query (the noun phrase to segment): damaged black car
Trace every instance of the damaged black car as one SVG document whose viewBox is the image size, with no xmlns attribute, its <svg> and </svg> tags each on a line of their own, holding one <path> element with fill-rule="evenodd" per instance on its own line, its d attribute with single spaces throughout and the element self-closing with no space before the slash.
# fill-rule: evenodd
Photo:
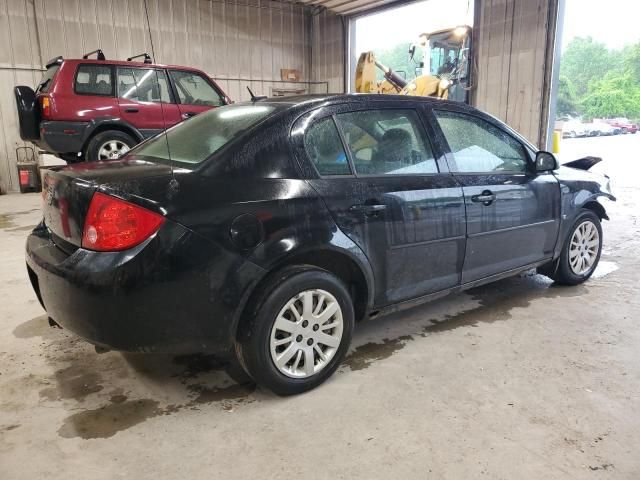
<svg viewBox="0 0 640 480">
<path fill-rule="evenodd" d="M 121 160 L 50 169 L 44 176 L 43 220 L 30 235 L 26 247 L 27 268 L 35 293 L 52 320 L 101 348 L 140 352 L 215 352 L 235 355 L 252 378 L 279 394 L 296 394 L 319 385 L 336 370 L 348 349 L 355 324 L 365 319 L 536 268 L 561 284 L 576 285 L 590 278 L 603 250 L 601 221 L 608 216 L 598 198 L 614 199 L 607 178 L 587 171 L 595 161 L 586 159 L 561 167 L 551 153 L 540 151 L 500 121 L 466 105 L 435 99 L 399 96 L 343 95 L 287 97 L 224 106 L 193 118 L 134 148 Z"/>
</svg>

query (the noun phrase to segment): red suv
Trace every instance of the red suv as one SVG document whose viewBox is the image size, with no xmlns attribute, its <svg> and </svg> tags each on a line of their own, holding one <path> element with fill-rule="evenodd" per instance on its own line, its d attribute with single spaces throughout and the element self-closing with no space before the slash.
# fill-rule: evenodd
<svg viewBox="0 0 640 480">
<path fill-rule="evenodd" d="M 106 60 L 102 51 L 98 50 L 77 59 L 65 59 L 58 57 L 47 63 L 44 75 L 35 91 L 26 86 L 15 87 L 21 138 L 71 163 L 82 161 L 108 160 L 118 158 L 136 144 L 187 118 L 206 110 L 231 103 L 229 98 L 216 83 L 200 70 L 186 67 L 152 64 L 150 55 L 145 54 L 122 61 Z M 96 59 L 88 59 L 91 54 L 96 54 Z M 144 56 L 143 62 L 133 60 Z"/>
</svg>

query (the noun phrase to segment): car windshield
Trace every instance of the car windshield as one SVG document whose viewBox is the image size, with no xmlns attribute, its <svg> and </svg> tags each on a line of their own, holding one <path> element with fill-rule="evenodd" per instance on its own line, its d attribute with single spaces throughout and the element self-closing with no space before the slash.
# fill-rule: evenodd
<svg viewBox="0 0 640 480">
<path fill-rule="evenodd" d="M 198 164 L 202 162 L 231 141 L 268 116 L 275 110 L 274 106 L 238 104 L 221 107 L 207 111 L 166 131 L 141 145 L 132 151 L 134 155 L 156 161 L 182 163 L 186 166 Z"/>
</svg>

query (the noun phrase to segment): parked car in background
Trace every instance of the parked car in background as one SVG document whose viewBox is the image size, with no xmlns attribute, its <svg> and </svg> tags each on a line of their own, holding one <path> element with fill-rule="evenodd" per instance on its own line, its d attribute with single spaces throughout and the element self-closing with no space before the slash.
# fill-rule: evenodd
<svg viewBox="0 0 640 480">
<path fill-rule="evenodd" d="M 593 121 L 593 122 L 585 124 L 585 128 L 589 131 L 589 136 L 604 136 L 615 135 L 621 133 L 620 129 L 604 122 L 600 121 Z"/>
<path fill-rule="evenodd" d="M 619 128 L 621 133 L 625 134 L 629 133 L 634 134 L 638 131 L 638 125 L 631 122 L 626 118 L 622 118 L 618 118 L 606 120 L 606 122 L 616 128 Z"/>
<path fill-rule="evenodd" d="M 44 176 L 43 220 L 28 237 L 26 251 L 28 274 L 37 297 L 53 321 L 102 347 L 141 352 L 224 352 L 235 355 L 253 379 L 280 394 L 300 393 L 321 384 L 338 368 L 348 349 L 355 323 L 380 313 L 398 310 L 538 267 L 540 272 L 563 284 L 576 285 L 589 279 L 598 264 L 602 246 L 601 220 L 608 217 L 598 197 L 614 200 L 608 178 L 586 171 L 600 159 L 586 158 L 560 167 L 552 154 L 539 150 L 496 118 L 463 104 L 425 97 L 366 95 L 304 96 L 234 104 L 204 113 L 136 147 L 122 160 L 49 169 Z"/>
<path fill-rule="evenodd" d="M 106 60 L 103 53 L 98 50 L 79 59 L 65 59 L 57 57 L 48 62 L 43 76 L 35 91 L 26 86 L 15 87 L 21 138 L 34 144 L 43 151 L 56 155 L 69 163 L 116 159 L 140 142 L 190 117 L 209 109 L 229 104 L 230 100 L 220 87 L 202 71 L 189 67 L 153 64 L 149 55 L 145 54 L 123 61 Z M 144 62 L 132 61 L 142 55 Z M 97 58 L 89 60 L 88 56 L 95 53 Z"/>
<path fill-rule="evenodd" d="M 563 138 L 571 138 L 584 137 L 589 135 L 589 131 L 585 124 L 578 120 L 573 120 L 565 121 L 562 125 L 562 132 Z"/>
</svg>

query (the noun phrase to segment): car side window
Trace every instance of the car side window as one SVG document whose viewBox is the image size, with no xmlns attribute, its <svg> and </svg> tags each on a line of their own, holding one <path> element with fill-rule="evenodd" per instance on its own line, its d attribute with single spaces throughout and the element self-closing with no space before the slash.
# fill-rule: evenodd
<svg viewBox="0 0 640 480">
<path fill-rule="evenodd" d="M 201 75 L 191 72 L 173 70 L 169 73 L 176 89 L 179 100 L 181 104 L 197 105 L 214 107 L 221 106 L 225 104 L 224 100 L 221 94 L 214 89 Z"/>
<path fill-rule="evenodd" d="M 305 148 L 309 156 L 313 162 L 320 175 L 350 175 L 351 172 L 348 160 L 338 131 L 332 117 L 327 117 L 313 124 L 306 133 L 304 138 Z"/>
<path fill-rule="evenodd" d="M 135 68 L 118 68 L 117 78 L 118 90 L 118 97 L 141 102 L 166 103 L 170 103 L 171 101 L 166 74 L 163 70 Z"/>
<path fill-rule="evenodd" d="M 113 94 L 111 67 L 99 65 L 79 65 L 76 74 L 74 89 L 76 93 L 86 95 L 93 95 L 112 96 Z"/>
<path fill-rule="evenodd" d="M 440 111 L 435 111 L 436 118 L 450 148 L 453 158 L 453 165 L 450 165 L 452 171 L 463 173 L 505 172 L 527 172 L 527 157 L 523 146 L 512 136 L 488 122 L 477 117 L 456 112 Z"/>
<path fill-rule="evenodd" d="M 438 173 L 438 167 L 416 112 L 412 110 L 397 110 L 376 110 L 352 112 L 336 115 L 337 120 L 344 134 L 346 142 L 351 153 L 357 173 L 368 175 L 405 175 Z"/>
</svg>

